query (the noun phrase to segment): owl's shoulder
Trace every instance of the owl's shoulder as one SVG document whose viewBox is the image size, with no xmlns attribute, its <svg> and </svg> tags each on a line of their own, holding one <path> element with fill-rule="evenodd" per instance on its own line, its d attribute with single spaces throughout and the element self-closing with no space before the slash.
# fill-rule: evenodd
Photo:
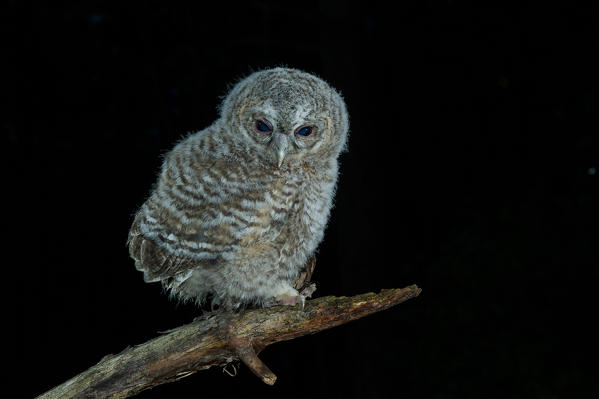
<svg viewBox="0 0 599 399">
<path fill-rule="evenodd" d="M 219 141 L 220 141 L 218 129 L 213 125 L 199 131 L 189 133 L 177 142 L 173 148 L 166 154 L 165 159 L 167 161 L 175 158 L 179 156 L 188 157 L 191 155 L 196 155 L 202 158 L 206 157 L 207 158 L 216 153 L 216 147 L 220 145 Z"/>
</svg>

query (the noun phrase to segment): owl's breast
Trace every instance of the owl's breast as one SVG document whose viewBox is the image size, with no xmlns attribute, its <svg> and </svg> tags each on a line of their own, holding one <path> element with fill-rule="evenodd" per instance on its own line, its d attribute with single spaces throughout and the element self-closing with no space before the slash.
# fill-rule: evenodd
<svg viewBox="0 0 599 399">
<path fill-rule="evenodd" d="M 250 244 L 254 241 L 265 241 L 274 243 L 285 239 L 289 229 L 289 225 L 294 223 L 294 213 L 299 207 L 298 193 L 302 183 L 294 181 L 286 181 L 282 179 L 274 179 L 267 181 L 262 180 L 247 188 L 240 200 L 240 209 L 244 212 L 243 219 L 247 227 L 241 231 L 243 243 Z"/>
<path fill-rule="evenodd" d="M 295 175 L 274 181 L 264 193 L 264 208 L 260 209 L 257 214 L 263 223 L 258 236 L 258 241 L 266 245 L 271 245 L 277 251 L 279 266 L 290 270 L 290 274 L 304 265 L 308 257 L 312 255 L 318 245 L 322 240 L 330 211 L 335 183 L 335 175 L 320 174 L 313 176 Z"/>
<path fill-rule="evenodd" d="M 294 170 L 287 173 L 274 173 L 239 162 L 235 163 L 225 159 L 195 159 L 187 156 L 184 148 L 169 155 L 157 188 L 140 211 L 139 233 L 178 259 L 190 259 L 199 264 L 213 265 L 244 262 L 286 268 L 289 275 L 302 266 L 321 241 L 328 218 L 337 173 L 313 172 L 304 174 Z"/>
</svg>

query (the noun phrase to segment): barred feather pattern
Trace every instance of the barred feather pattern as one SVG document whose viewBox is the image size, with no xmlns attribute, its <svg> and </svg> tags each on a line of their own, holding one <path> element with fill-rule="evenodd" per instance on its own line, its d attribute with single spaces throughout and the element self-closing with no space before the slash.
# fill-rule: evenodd
<svg viewBox="0 0 599 399">
<path fill-rule="evenodd" d="M 231 91 L 221 107 L 221 116 L 213 125 L 182 140 L 165 157 L 157 184 L 136 215 L 129 234 L 129 249 L 137 269 L 143 272 L 145 282 L 160 282 L 180 299 L 201 302 L 210 294 L 213 303 L 233 308 L 248 304 L 262 304 L 270 299 L 300 295 L 293 287 L 295 281 L 322 239 L 332 206 L 338 173 L 337 155 L 345 148 L 348 126 L 347 112 L 340 95 L 319 78 L 294 69 L 276 68 L 258 72 L 239 82 Z M 277 133 L 289 141 L 284 162 L 277 166 L 278 148 L 273 137 Z M 294 136 L 293 131 L 307 121 L 314 126 L 315 137 L 308 139 Z M 271 137 L 255 129 L 255 118 L 268 119 L 273 126 Z"/>
</svg>

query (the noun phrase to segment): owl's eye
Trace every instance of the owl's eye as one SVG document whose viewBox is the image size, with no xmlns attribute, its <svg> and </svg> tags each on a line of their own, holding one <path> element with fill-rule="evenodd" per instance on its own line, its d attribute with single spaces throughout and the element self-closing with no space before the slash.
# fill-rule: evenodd
<svg viewBox="0 0 599 399">
<path fill-rule="evenodd" d="M 311 135 L 313 131 L 313 127 L 311 126 L 305 126 L 298 128 L 295 132 L 296 136 L 307 137 Z"/>
<path fill-rule="evenodd" d="M 257 130 L 264 133 L 268 133 L 272 132 L 272 125 L 267 121 L 258 119 L 258 120 L 255 121 L 255 126 Z"/>
</svg>

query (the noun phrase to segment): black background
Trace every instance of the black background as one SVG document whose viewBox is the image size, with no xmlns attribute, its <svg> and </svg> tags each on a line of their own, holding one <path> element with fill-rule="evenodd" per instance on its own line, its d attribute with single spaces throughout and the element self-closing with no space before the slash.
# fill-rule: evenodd
<svg viewBox="0 0 599 399">
<path fill-rule="evenodd" d="M 158 332 L 189 322 L 200 312 L 195 307 L 170 301 L 157 284 L 145 284 L 128 256 L 125 242 L 132 215 L 148 195 L 164 153 L 187 132 L 206 128 L 217 116 L 216 107 L 231 82 L 264 67 L 287 65 L 318 74 L 343 93 L 351 115 L 350 151 L 343 156 L 335 208 L 318 256 L 316 295 L 350 295 L 416 283 L 424 289 L 420 297 L 392 309 L 341 327 L 267 348 L 260 356 L 280 378 L 274 387 L 264 385 L 243 366 L 235 379 L 214 368 L 140 394 L 139 398 L 178 397 L 598 397 L 597 270 L 597 8 L 579 4 L 479 2 L 479 6 L 452 0 L 443 2 L 400 2 L 392 9 L 384 2 L 309 1 L 305 2 L 233 1 L 180 3 L 158 2 L 7 2 L 1 19 L 5 45 L 2 132 L 4 213 L 3 301 L 4 363 L 10 370 L 0 395 L 33 397 L 86 369 L 106 355 L 155 337 Z"/>
</svg>

